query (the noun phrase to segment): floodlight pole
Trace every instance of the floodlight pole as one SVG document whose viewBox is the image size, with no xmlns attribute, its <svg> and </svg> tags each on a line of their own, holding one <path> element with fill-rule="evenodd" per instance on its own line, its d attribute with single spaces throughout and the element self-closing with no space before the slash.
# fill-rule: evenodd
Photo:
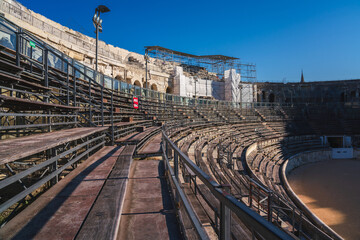
<svg viewBox="0 0 360 240">
<path fill-rule="evenodd" d="M 99 31 L 102 32 L 102 21 L 100 18 L 100 13 L 105 13 L 110 11 L 110 9 L 103 5 L 99 5 L 95 10 L 95 13 L 93 17 L 93 22 L 96 29 L 96 57 L 95 55 L 96 61 L 95 66 L 95 70 L 98 71 L 98 51 Z"/>
<path fill-rule="evenodd" d="M 96 24 L 96 64 L 95 69 L 97 73 L 98 69 L 98 43 L 99 37 L 98 39 L 99 30 L 99 26 L 100 25 Z"/>
</svg>

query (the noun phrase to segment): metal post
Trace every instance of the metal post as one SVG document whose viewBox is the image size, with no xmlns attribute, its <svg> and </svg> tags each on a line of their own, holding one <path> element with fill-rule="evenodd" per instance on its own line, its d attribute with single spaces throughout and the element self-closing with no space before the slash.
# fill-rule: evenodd
<svg viewBox="0 0 360 240">
<path fill-rule="evenodd" d="M 268 197 L 268 221 L 271 222 L 272 222 L 272 205 L 271 207 L 272 201 L 272 192 L 269 192 Z"/>
<path fill-rule="evenodd" d="M 16 65 L 19 66 L 20 66 L 20 59 L 21 43 L 20 37 L 21 35 L 21 31 L 22 31 L 20 28 L 19 30 L 16 34 Z"/>
<path fill-rule="evenodd" d="M 231 229 L 230 231 L 231 223 L 231 212 L 229 208 L 222 202 L 220 202 L 220 235 L 219 239 L 224 240 L 230 240 L 231 238 Z M 222 186 L 225 192 L 230 193 L 230 186 L 226 185 L 224 186 Z"/>
<path fill-rule="evenodd" d="M 63 60 L 65 57 L 65 55 L 63 54 L 61 54 L 62 59 L 63 58 L 61 61 L 61 71 L 64 72 L 65 72 L 64 65 L 64 60 Z M 31 50 L 31 52 L 32 52 L 32 51 Z"/>
<path fill-rule="evenodd" d="M 179 181 L 179 166 L 178 159 L 178 155 L 174 150 L 174 173 L 177 180 Z"/>
<path fill-rule="evenodd" d="M 45 49 L 44 54 L 44 75 L 45 87 L 48 87 L 49 86 L 48 75 L 48 49 Z"/>
<path fill-rule="evenodd" d="M 54 171 L 57 171 L 58 169 L 58 160 L 56 160 L 54 164 Z M 56 185 L 57 182 L 58 184 L 59 178 L 59 174 L 56 174 L 54 181 Z M 57 156 L 58 154 L 58 153 L 57 149 L 52 150 L 54 151 L 54 152 L 53 156 Z"/>
<path fill-rule="evenodd" d="M 114 115 L 113 114 L 114 109 L 113 104 L 113 91 L 111 91 L 111 145 L 114 145 L 114 123 L 113 119 Z"/>
<path fill-rule="evenodd" d="M 89 136 L 87 136 L 86 139 L 87 144 L 86 145 L 86 151 L 90 150 L 89 149 Z M 87 158 L 89 158 L 89 152 L 87 152 L 86 157 Z"/>
<path fill-rule="evenodd" d="M 49 127 L 48 128 L 48 132 L 51 132 L 52 130 L 52 125 L 51 114 L 51 110 L 48 110 L 48 121 Z"/>
<path fill-rule="evenodd" d="M 250 182 L 249 197 L 249 206 L 251 209 L 252 205 L 252 183 Z"/>
<path fill-rule="evenodd" d="M 72 68 L 73 72 L 72 70 L 73 74 L 73 99 L 74 103 L 73 101 L 73 106 L 76 107 L 76 77 L 75 75 L 76 71 L 74 67 L 75 66 L 74 61 L 74 59 L 72 59 Z"/>
<path fill-rule="evenodd" d="M 45 49 L 44 54 L 43 61 L 44 79 L 44 83 L 45 87 L 49 87 L 48 70 L 48 53 L 49 55 L 48 49 Z M 47 110 L 48 117 L 44 117 L 44 121 L 48 123 L 49 127 L 48 128 L 48 132 L 51 132 L 51 121 L 50 110 Z M 50 102 L 49 101 L 49 97 L 47 96 L 45 96 L 43 100 L 46 103 Z"/>
<path fill-rule="evenodd" d="M 33 50 L 34 49 L 30 48 L 30 59 L 33 59 Z M 33 64 L 34 63 L 30 62 L 30 72 L 33 73 Z"/>
<path fill-rule="evenodd" d="M 195 174 L 194 178 L 193 182 L 194 180 L 194 185 L 195 195 L 197 195 L 197 187 L 196 176 Z M 190 177 L 191 179 L 191 176 Z"/>
<path fill-rule="evenodd" d="M 66 77 L 67 91 L 67 105 L 68 107 L 70 102 L 69 87 L 69 63 L 67 63 L 67 73 Z"/>
<path fill-rule="evenodd" d="M 103 92 L 104 86 L 102 86 L 101 89 L 101 116 L 102 126 L 104 126 L 104 109 L 103 96 Z"/>
<path fill-rule="evenodd" d="M 100 13 L 105 13 L 110 11 L 110 9 L 103 5 L 99 5 L 95 10 L 95 14 L 93 17 L 93 22 L 96 28 L 96 65 L 95 70 L 98 71 L 98 37 L 99 31 L 102 32 L 102 21 L 100 18 Z"/>
<path fill-rule="evenodd" d="M 98 71 L 98 38 L 99 26 L 100 25 L 96 24 L 96 63 L 95 70 Z"/>
<path fill-rule="evenodd" d="M 93 79 L 89 78 L 88 79 L 89 85 L 88 83 L 89 91 L 88 89 L 89 94 L 89 98 L 90 102 L 92 102 L 91 93 L 91 80 Z M 89 125 L 91 128 L 92 116 L 92 111 L 91 104 L 89 104 Z M 87 69 L 86 71 L 87 68 L 83 69 L 85 70 L 85 75 L 88 75 L 87 73 Z M 86 76 L 85 77 L 86 80 Z"/>
</svg>

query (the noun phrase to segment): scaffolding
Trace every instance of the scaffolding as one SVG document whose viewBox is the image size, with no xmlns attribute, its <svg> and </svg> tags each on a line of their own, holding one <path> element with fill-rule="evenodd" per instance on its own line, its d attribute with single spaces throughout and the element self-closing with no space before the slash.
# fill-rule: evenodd
<svg viewBox="0 0 360 240">
<path fill-rule="evenodd" d="M 181 52 L 173 50 L 158 46 L 146 46 L 145 49 L 149 56 L 153 58 L 168 62 L 177 63 L 184 68 L 185 72 L 187 67 L 197 67 L 200 69 L 204 69 L 208 72 L 215 73 L 218 79 L 222 80 L 224 76 L 224 71 L 230 69 L 234 69 L 241 74 L 242 81 L 254 83 L 256 80 L 256 65 L 251 63 L 242 63 L 239 58 L 231 57 L 220 55 L 203 55 L 199 56 Z"/>
</svg>

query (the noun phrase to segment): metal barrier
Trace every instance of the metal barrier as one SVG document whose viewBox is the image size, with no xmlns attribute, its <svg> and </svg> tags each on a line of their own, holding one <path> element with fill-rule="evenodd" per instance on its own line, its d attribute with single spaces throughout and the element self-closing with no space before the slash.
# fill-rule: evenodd
<svg viewBox="0 0 360 240">
<path fill-rule="evenodd" d="M 166 172 L 169 180 L 172 184 L 169 184 L 175 186 L 175 197 L 174 197 L 177 201 L 182 203 L 182 205 L 190 220 L 199 238 L 205 240 L 209 239 L 209 238 L 202 226 L 190 204 L 187 199 L 187 198 L 180 185 L 178 177 L 177 172 L 175 173 L 171 165 L 170 166 L 170 161 L 166 153 L 166 151 L 163 145 L 162 144 L 163 158 Z"/>
<path fill-rule="evenodd" d="M 163 157 L 169 168 L 171 166 L 169 162 L 172 158 L 174 169 L 175 179 L 178 180 L 179 170 L 179 163 L 186 165 L 196 176 L 210 191 L 213 195 L 220 203 L 220 213 L 219 217 L 220 223 L 219 239 L 230 239 L 230 235 L 231 213 L 235 214 L 244 224 L 252 227 L 251 231 L 265 239 L 293 239 L 292 236 L 284 232 L 263 218 L 244 204 L 240 202 L 227 191 L 225 186 L 220 185 L 214 181 L 211 177 L 204 172 L 187 157 L 170 139 L 166 134 L 163 128 L 162 137 Z M 193 224 L 197 223 L 195 219 Z"/>
<path fill-rule="evenodd" d="M 13 205 L 23 200 L 28 195 L 33 196 L 30 194 L 46 183 L 51 182 L 54 184 L 58 182 L 60 174 L 67 168 L 86 158 L 91 154 L 98 150 L 106 144 L 105 137 L 106 135 L 101 133 L 88 141 L 88 137 L 82 140 L 82 143 L 78 144 L 76 139 L 73 144 L 70 142 L 45 151 L 50 154 L 46 154 L 49 158 L 37 164 L 30 164 L 30 167 L 25 170 L 15 174 L 11 167 L 10 164 L 21 164 L 20 159 L 15 162 L 5 163 L 5 165 L 10 172 L 14 174 L 14 175 L 0 181 L 0 190 L 8 187 L 14 183 L 18 182 L 24 189 L 0 205 L 0 213 L 6 210 Z M 40 176 L 31 186 L 25 186 L 21 180 L 27 178 L 25 177 L 31 176 L 37 172 Z"/>
</svg>

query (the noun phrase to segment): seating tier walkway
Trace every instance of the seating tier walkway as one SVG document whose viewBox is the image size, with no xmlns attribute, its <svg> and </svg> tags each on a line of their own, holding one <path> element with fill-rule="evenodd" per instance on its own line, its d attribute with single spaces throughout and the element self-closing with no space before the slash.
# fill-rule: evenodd
<svg viewBox="0 0 360 240">
<path fill-rule="evenodd" d="M 70 173 L 62 180 L 43 194 L 33 203 L 2 228 L 0 230 L 0 239 L 69 239 L 74 239 L 82 225 L 99 194 L 104 184 L 123 148 L 118 147 L 108 146 L 103 148 L 89 158 L 77 168 Z"/>
<path fill-rule="evenodd" d="M 118 239 L 125 240 L 154 239 L 182 239 L 174 208 L 164 174 L 164 168 L 162 160 L 135 160 L 131 168 L 128 187 L 121 218 Z"/>
</svg>

